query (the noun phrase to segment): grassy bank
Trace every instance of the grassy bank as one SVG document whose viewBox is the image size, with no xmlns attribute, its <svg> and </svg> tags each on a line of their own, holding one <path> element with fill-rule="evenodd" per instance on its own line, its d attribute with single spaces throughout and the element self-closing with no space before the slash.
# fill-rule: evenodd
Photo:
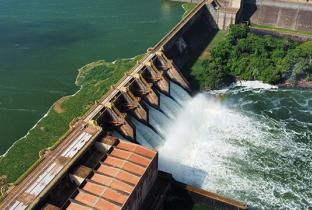
<svg viewBox="0 0 312 210">
<path fill-rule="evenodd" d="M 271 26 L 265 25 L 251 24 L 251 27 L 257 29 L 262 29 L 267 30 L 274 31 L 286 34 L 293 35 L 299 35 L 308 36 L 312 37 L 312 32 L 302 31 L 294 30 L 283 28 L 278 28 Z"/>
<path fill-rule="evenodd" d="M 136 62 L 141 56 L 134 59 L 128 59 L 118 60 L 113 63 L 102 60 L 87 65 L 81 68 L 75 84 L 82 88 L 74 95 L 69 97 L 62 105 L 64 112 L 60 113 L 57 112 L 51 107 L 46 117 L 42 118 L 35 128 L 29 131 L 28 135 L 15 143 L 4 157 L 0 157 L 0 175 L 4 175 L 7 176 L 7 181 L 11 183 L 16 181 L 26 171 L 39 161 L 39 152 L 46 148 L 52 147 L 68 131 L 70 122 L 74 119 L 84 114 L 95 102 L 98 99 L 110 89 L 111 85 L 115 84 Z"/>
</svg>

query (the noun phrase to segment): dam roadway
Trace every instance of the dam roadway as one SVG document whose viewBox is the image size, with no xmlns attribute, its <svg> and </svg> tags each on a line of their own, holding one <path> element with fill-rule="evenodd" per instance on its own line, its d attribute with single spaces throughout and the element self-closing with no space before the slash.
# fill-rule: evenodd
<svg viewBox="0 0 312 210">
<path fill-rule="evenodd" d="M 164 55 L 163 48 L 168 42 L 172 40 L 175 35 L 210 1 L 204 1 L 199 4 L 182 20 L 153 48 L 149 50 L 140 62 L 134 67 L 106 94 L 82 117 L 72 126 L 67 136 L 57 145 L 55 149 L 46 154 L 41 160 L 39 164 L 16 186 L 11 190 L 0 205 L 0 209 L 8 210 L 19 209 L 33 209 L 34 203 L 38 202 L 43 195 L 50 190 L 50 189 L 60 176 L 61 177 L 69 167 L 71 167 L 88 146 L 92 143 L 95 137 L 103 130 L 98 126 L 92 123 L 95 117 L 104 109 L 109 108 L 109 104 L 121 90 L 125 89 L 126 85 L 135 78 L 136 79 L 141 77 L 139 73 L 144 67 L 149 66 L 155 57 L 162 60 L 167 65 L 166 72 L 169 78 L 187 90 L 190 91 L 188 84 L 172 61 L 170 60 Z"/>
</svg>

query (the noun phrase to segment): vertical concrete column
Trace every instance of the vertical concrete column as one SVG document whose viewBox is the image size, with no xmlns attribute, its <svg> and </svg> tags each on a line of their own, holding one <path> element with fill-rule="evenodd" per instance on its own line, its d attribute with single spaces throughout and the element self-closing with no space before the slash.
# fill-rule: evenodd
<svg viewBox="0 0 312 210">
<path fill-rule="evenodd" d="M 139 92 L 140 91 L 141 96 L 143 96 L 152 106 L 159 107 L 159 98 L 158 96 L 152 88 L 152 84 L 148 83 L 140 74 L 136 74 L 134 75 L 135 81 L 139 86 L 140 88 Z"/>
<path fill-rule="evenodd" d="M 146 124 L 148 121 L 147 112 L 142 106 L 139 101 L 128 89 L 125 88 L 121 90 L 122 98 L 123 96 L 127 103 L 125 106 L 127 106 L 128 110 L 138 119 L 145 122 Z"/>
<path fill-rule="evenodd" d="M 127 137 L 131 139 L 134 139 L 135 137 L 135 133 L 134 129 L 125 118 L 126 118 L 126 114 L 121 113 L 112 103 L 107 103 L 106 105 L 105 103 L 106 110 L 113 120 L 109 122 L 109 123 L 118 130 L 122 133 Z"/>
<path fill-rule="evenodd" d="M 152 62 L 149 62 L 145 65 L 147 66 L 147 70 L 149 71 L 153 78 L 153 80 L 157 87 L 160 91 L 167 95 L 169 95 L 169 82 L 165 75 L 165 72 L 163 71 L 159 71 Z"/>
<path fill-rule="evenodd" d="M 182 76 L 182 74 L 179 70 L 174 64 L 172 60 L 168 59 L 165 54 L 161 51 L 160 51 L 156 53 L 158 57 L 158 58 L 163 60 L 167 66 L 167 74 L 170 78 L 172 80 L 179 84 L 181 86 L 189 92 L 191 92 L 191 89 L 189 84 L 186 79 Z"/>
</svg>

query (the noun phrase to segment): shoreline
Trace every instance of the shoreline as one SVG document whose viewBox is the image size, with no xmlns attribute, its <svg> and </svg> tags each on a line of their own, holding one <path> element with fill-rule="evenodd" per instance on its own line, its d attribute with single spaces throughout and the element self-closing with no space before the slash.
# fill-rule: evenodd
<svg viewBox="0 0 312 210">
<path fill-rule="evenodd" d="M 79 84 L 78 79 L 80 75 L 82 69 L 91 65 L 92 64 L 99 62 L 104 61 L 108 63 L 114 64 L 114 65 L 119 61 L 135 60 L 138 56 L 142 55 L 143 54 L 139 54 L 129 58 L 116 58 L 115 60 L 111 61 L 107 61 L 104 59 L 97 60 L 90 63 L 88 63 L 76 70 L 78 71 L 74 84 L 75 85 L 80 88 L 76 91 L 76 92 L 70 95 L 65 95 L 56 100 L 49 108 L 45 114 L 35 123 L 33 127 L 29 129 L 25 135 L 17 139 L 3 154 L 0 154 L 0 159 L 6 156 L 11 149 L 19 142 L 21 141 L 29 135 L 31 131 L 35 129 L 40 122 L 47 117 L 54 108 L 54 106 L 57 102 L 63 98 L 65 98 L 67 99 L 76 95 L 82 90 L 83 86 L 84 85 L 77 85 Z M 182 17 L 188 12 L 187 8 L 185 8 L 185 4 L 189 4 L 188 3 L 184 3 L 180 5 L 182 6 L 180 7 L 184 10 L 184 14 L 183 12 Z"/>
<path fill-rule="evenodd" d="M 15 141 L 4 153 L 0 155 L 0 174 L 7 176 L 8 183 L 14 183 L 28 171 L 40 158 L 40 153 L 43 149 L 52 148 L 58 142 L 62 140 L 62 136 L 70 129 L 70 122 L 76 118 L 84 115 L 92 105 L 108 91 L 119 79 L 123 77 L 125 73 L 135 65 L 135 62 L 141 59 L 142 54 L 133 56 L 132 58 L 118 58 L 113 61 L 107 61 L 103 59 L 91 62 L 79 68 L 75 83 L 76 86 L 80 86 L 79 90 L 71 95 L 66 95 L 61 97 L 52 104 L 46 112 L 25 135 Z M 67 100 L 63 104 L 63 108 L 68 110 L 66 112 L 58 113 L 53 108 L 54 104 L 63 97 L 67 97 Z M 26 145 L 35 145 L 30 147 Z M 20 167 L 13 167 L 18 165 Z"/>
<path fill-rule="evenodd" d="M 95 63 L 103 61 L 108 62 L 106 63 L 116 64 L 116 62 L 121 61 L 133 60 L 142 54 L 140 54 L 129 58 L 124 58 L 116 59 L 112 61 L 99 60 L 91 62 L 79 68 L 77 71 L 78 72 L 75 80 L 74 83 L 75 87 L 76 86 L 80 88 L 74 93 L 70 95 L 65 95 L 56 100 L 49 108 L 45 114 L 30 128 L 25 135 L 16 140 L 4 153 L 0 155 L 0 159 L 1 157 L 5 157 L 14 145 L 21 141 L 29 135 L 31 131 L 35 129 L 40 122 L 49 115 L 52 109 L 54 109 L 54 105 L 60 100 L 64 98 L 67 100 L 68 98 L 73 97 L 79 93 L 83 87 L 83 85 L 79 85 L 78 81 L 77 81 L 80 75 L 81 70 L 86 67 L 90 66 Z"/>
<path fill-rule="evenodd" d="M 87 64 L 79 68 L 74 85 L 80 88 L 75 93 L 61 97 L 53 103 L 47 111 L 25 135 L 15 141 L 4 153 L 0 155 L 0 174 L 4 175 L 8 177 L 8 183 L 14 184 L 40 159 L 40 152 L 45 149 L 52 149 L 58 142 L 62 141 L 64 134 L 70 130 L 70 124 L 73 120 L 82 116 L 88 111 L 89 107 L 93 105 L 97 99 L 102 97 L 110 88 L 116 82 L 131 68 L 132 68 L 136 61 L 140 59 L 142 55 L 138 55 L 131 58 L 125 58 L 115 59 L 114 61 L 98 60 Z M 63 104 L 65 112 L 59 113 L 53 108 L 56 102 L 65 97 L 66 99 Z M 23 167 L 11 168 L 14 166 L 8 166 L 13 162 Z M 27 147 L 27 145 L 34 145 L 36 147 Z M 57 125 L 58 120 L 61 125 Z M 24 161 L 26 157 L 27 161 Z"/>
<path fill-rule="evenodd" d="M 63 98 L 65 98 L 66 96 L 66 98 L 74 96 L 79 93 L 80 89 L 81 91 L 82 85 L 75 93 L 71 95 L 67 95 L 63 96 L 60 98 L 50 106 L 47 112 L 35 123 L 33 127 L 29 129 L 25 135 L 15 141 L 6 151 L 6 152 L 0 155 L 0 159 L 1 157 L 5 157 L 12 147 L 14 147 L 14 145 L 21 141 L 29 135 L 31 131 L 35 129 L 41 121 L 49 115 L 52 109 L 54 109 L 54 107 L 55 103 L 56 103 Z M 78 75 L 77 76 L 78 78 Z"/>
</svg>

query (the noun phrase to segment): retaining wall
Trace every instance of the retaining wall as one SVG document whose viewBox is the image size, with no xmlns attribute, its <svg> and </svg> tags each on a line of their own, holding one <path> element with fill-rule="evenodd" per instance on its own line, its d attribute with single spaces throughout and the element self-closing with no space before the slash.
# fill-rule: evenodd
<svg viewBox="0 0 312 210">
<path fill-rule="evenodd" d="M 241 17 L 241 21 L 249 21 L 252 23 L 262 25 L 267 25 L 279 28 L 285 28 L 294 30 L 305 31 L 312 31 L 312 2 L 297 1 L 267 0 L 245 0 Z"/>
</svg>

